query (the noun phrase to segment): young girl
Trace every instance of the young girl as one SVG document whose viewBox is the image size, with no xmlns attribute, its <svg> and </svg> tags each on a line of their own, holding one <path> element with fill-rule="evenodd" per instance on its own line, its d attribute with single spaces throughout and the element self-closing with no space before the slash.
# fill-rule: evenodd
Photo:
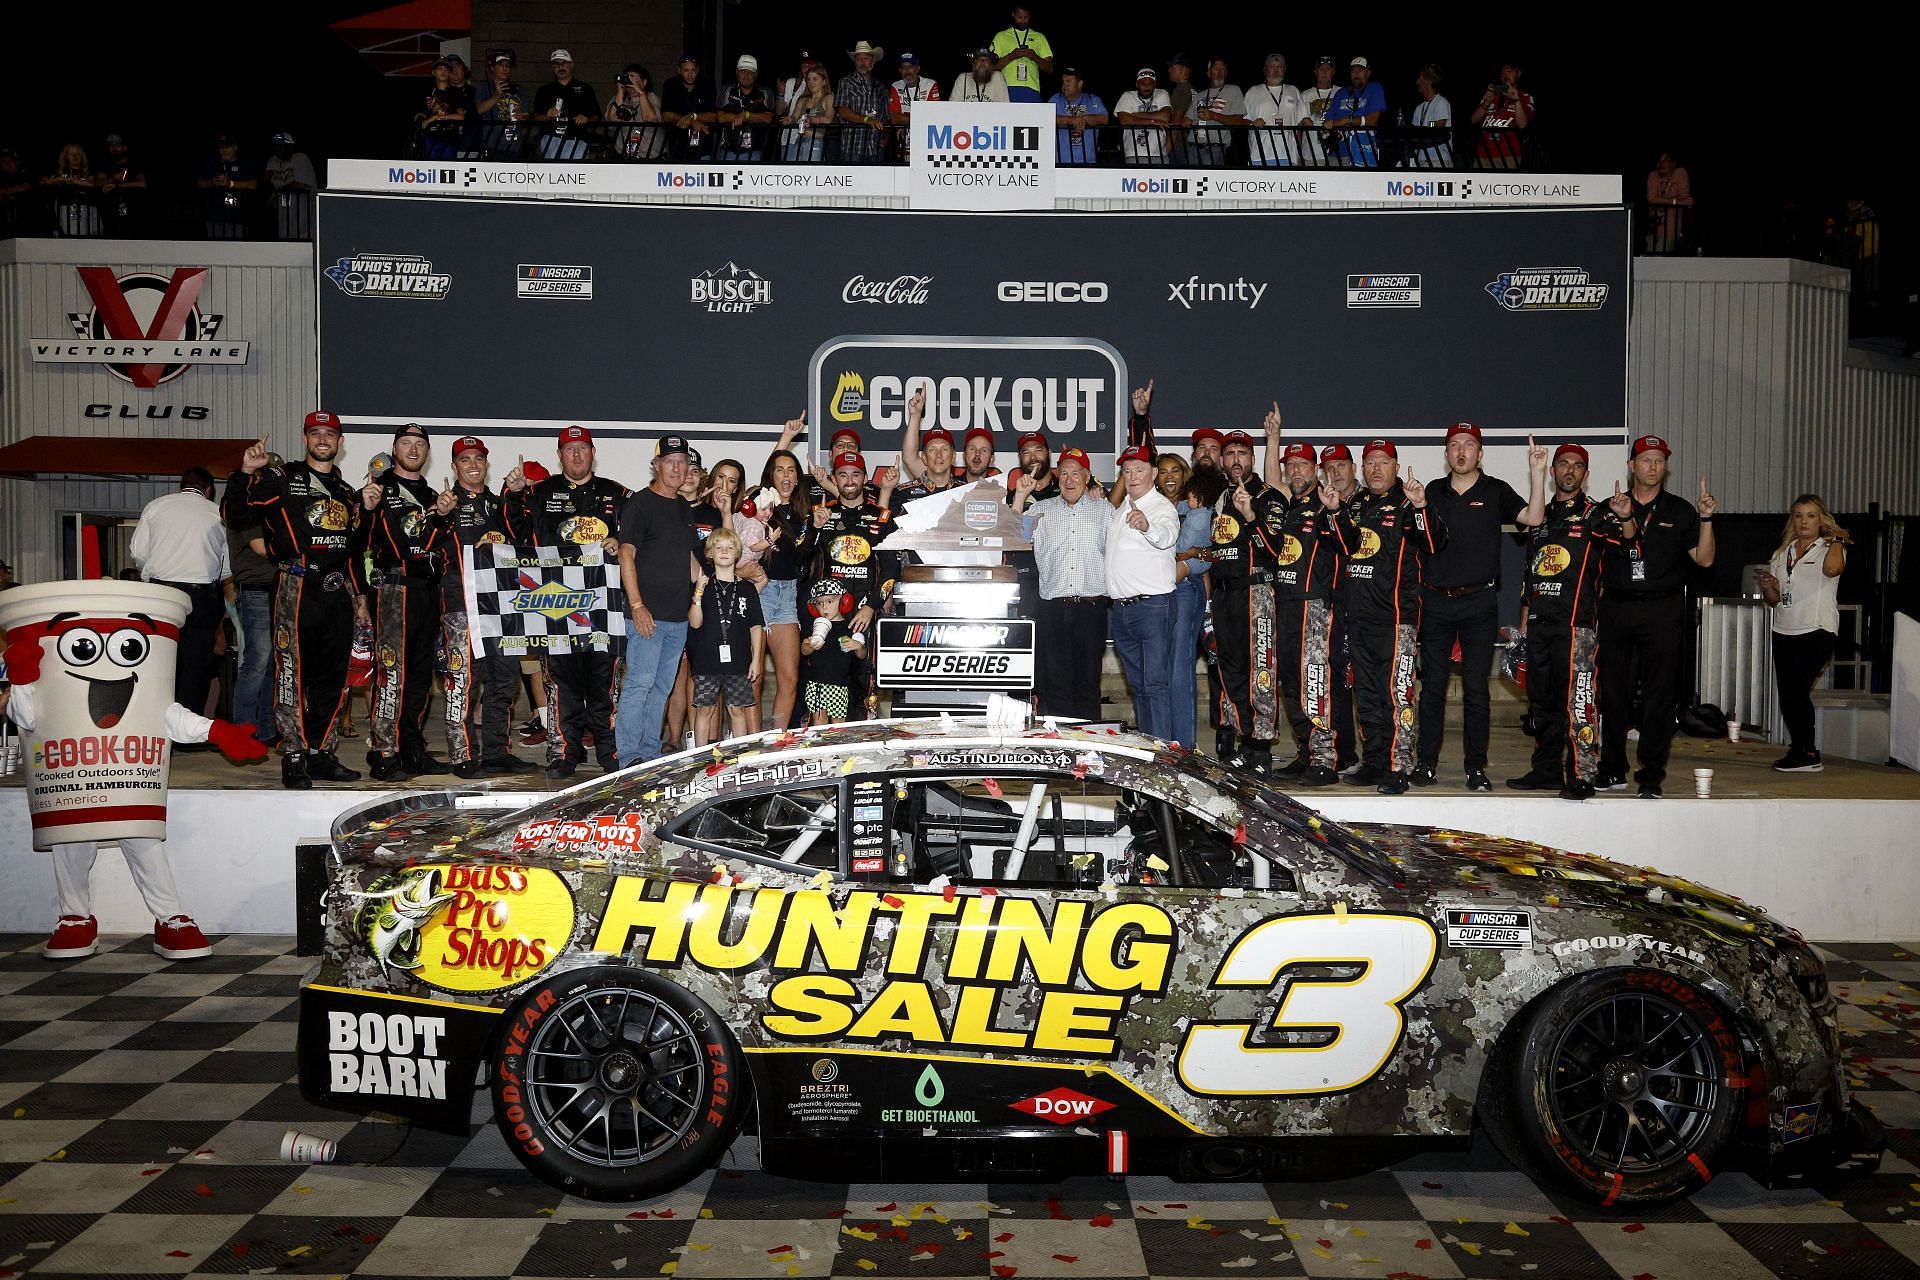
<svg viewBox="0 0 1920 1280">
<path fill-rule="evenodd" d="M 741 499 L 731 518 L 732 529 L 741 538 L 742 550 L 740 563 L 744 565 L 758 563 L 762 555 L 771 549 L 768 523 L 763 508 L 769 508 L 778 499 L 774 493 L 757 490 Z"/>
<path fill-rule="evenodd" d="M 726 701 L 729 738 L 759 732 L 759 697 L 766 633 L 757 590 L 735 577 L 742 541 L 731 529 L 720 527 L 711 532 L 704 545 L 705 557 L 714 570 L 711 579 L 704 573 L 697 579 L 688 618 L 688 655 L 692 674 L 695 744 L 705 745 L 719 738 L 721 698 Z"/>
<path fill-rule="evenodd" d="M 852 611 L 843 608 L 847 596 L 839 580 L 830 577 L 814 582 L 809 595 L 814 615 L 810 622 L 810 634 L 800 647 L 807 656 L 806 697 L 810 725 L 845 723 L 855 699 L 853 685 L 857 665 L 866 655 L 864 637 L 854 637 L 847 626 Z"/>
</svg>

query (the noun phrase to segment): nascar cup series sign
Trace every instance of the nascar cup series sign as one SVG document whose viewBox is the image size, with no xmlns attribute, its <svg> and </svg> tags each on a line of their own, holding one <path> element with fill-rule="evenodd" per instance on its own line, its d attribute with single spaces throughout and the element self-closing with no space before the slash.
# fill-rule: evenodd
<svg viewBox="0 0 1920 1280">
<path fill-rule="evenodd" d="M 924 102 L 914 104 L 910 128 L 911 168 L 910 207 L 917 209 L 978 210 L 1052 209 L 1054 203 L 1055 115 L 1051 104 Z"/>
</svg>

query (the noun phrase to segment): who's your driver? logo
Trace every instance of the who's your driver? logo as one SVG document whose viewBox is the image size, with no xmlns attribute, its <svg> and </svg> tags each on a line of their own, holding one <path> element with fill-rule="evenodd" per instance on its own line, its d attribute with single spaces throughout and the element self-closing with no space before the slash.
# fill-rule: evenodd
<svg viewBox="0 0 1920 1280">
<path fill-rule="evenodd" d="M 1486 292 L 1504 309 L 1511 312 L 1536 311 L 1600 310 L 1605 304 L 1611 288 L 1608 284 L 1596 282 L 1588 270 L 1580 267 L 1525 267 L 1502 273 L 1484 286 Z"/>
<path fill-rule="evenodd" d="M 342 292 L 354 297 L 420 300 L 443 300 L 451 290 L 451 273 L 436 272 L 431 260 L 421 255 L 364 253 L 342 257 L 323 272 Z"/>
</svg>

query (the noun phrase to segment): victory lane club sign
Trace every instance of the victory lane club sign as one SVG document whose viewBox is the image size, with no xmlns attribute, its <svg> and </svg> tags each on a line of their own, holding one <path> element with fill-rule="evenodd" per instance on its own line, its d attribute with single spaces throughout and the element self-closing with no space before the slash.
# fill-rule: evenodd
<svg viewBox="0 0 1920 1280">
<path fill-rule="evenodd" d="M 975 210 L 1025 210 L 1054 208 L 1056 110 L 1048 103 L 915 102 L 910 125 L 911 176 L 910 207 L 918 209 Z"/>
</svg>

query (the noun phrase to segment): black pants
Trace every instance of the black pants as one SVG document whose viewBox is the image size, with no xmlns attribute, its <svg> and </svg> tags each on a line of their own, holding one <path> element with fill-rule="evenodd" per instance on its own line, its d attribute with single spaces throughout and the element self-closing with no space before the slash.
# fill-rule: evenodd
<svg viewBox="0 0 1920 1280">
<path fill-rule="evenodd" d="M 219 583 L 201 584 L 156 581 L 155 585 L 168 586 L 186 593 L 191 601 L 191 610 L 181 630 L 177 649 L 174 700 L 196 715 L 203 713 L 211 684 L 214 667 L 213 649 L 224 614 L 224 600 Z"/>
<path fill-rule="evenodd" d="M 1529 615 L 1526 648 L 1528 701 L 1537 736 L 1530 772 L 1534 777 L 1593 783 L 1599 758 L 1599 712 L 1597 686 L 1597 633 L 1590 627 L 1574 627 L 1566 617 L 1545 617 L 1535 613 Z"/>
<path fill-rule="evenodd" d="M 1349 615 L 1348 630 L 1354 676 L 1354 704 L 1364 738 L 1365 761 L 1369 767 L 1402 774 L 1410 772 L 1415 762 L 1418 729 L 1414 681 L 1417 629 L 1411 622 L 1398 624 L 1392 613 Z"/>
<path fill-rule="evenodd" d="M 1270 586 L 1242 578 L 1211 583 L 1214 627 L 1220 674 L 1218 723 L 1234 728 L 1237 752 L 1265 758 L 1277 733 L 1277 704 L 1275 682 L 1273 595 Z"/>
<path fill-rule="evenodd" d="M 343 573 L 310 572 L 302 576 L 282 572 L 276 589 L 274 617 L 274 692 L 276 725 L 289 753 L 333 749 L 337 741 L 335 726 L 346 697 L 346 677 L 354 630 L 354 611 Z M 337 588 L 328 589 L 327 582 L 338 582 Z"/>
<path fill-rule="evenodd" d="M 1039 714 L 1094 720 L 1101 719 L 1100 678 L 1107 636 L 1107 604 L 1104 599 L 1075 601 L 1040 599 L 1036 606 L 1036 678 Z"/>
<path fill-rule="evenodd" d="M 616 687 L 614 682 L 616 654 L 582 648 L 571 653 L 550 655 L 545 662 L 549 711 L 548 763 L 567 762 L 578 764 L 586 760 L 586 736 L 591 733 L 596 756 L 603 770 L 618 768 L 613 722 Z"/>
<path fill-rule="evenodd" d="M 1602 596 L 1599 612 L 1599 628 L 1603 746 L 1600 771 L 1610 777 L 1624 777 L 1626 770 L 1626 737 L 1637 690 L 1640 702 L 1637 782 L 1658 785 L 1664 780 L 1677 718 L 1678 681 L 1682 647 L 1687 633 L 1684 594 L 1677 594 L 1649 600 L 1628 595 Z"/>
<path fill-rule="evenodd" d="M 1834 633 L 1816 630 L 1798 635 L 1772 634 L 1772 647 L 1781 714 L 1787 728 L 1791 747 L 1797 752 L 1811 753 L 1816 751 L 1816 719 L 1810 695 L 1815 681 L 1832 658 L 1836 641 Z"/>
<path fill-rule="evenodd" d="M 441 602 L 438 584 L 388 582 L 378 587 L 376 599 L 375 686 L 371 705 L 369 750 L 373 755 L 398 756 L 404 761 L 417 760 L 428 755 L 424 731 L 427 708 L 435 680 L 434 659 L 441 623 Z"/>
<path fill-rule="evenodd" d="M 1353 664 L 1346 620 L 1346 611 L 1336 599 L 1332 613 L 1331 683 L 1332 727 L 1336 751 L 1336 768 L 1344 770 L 1359 759 L 1359 744 L 1355 729 L 1353 693 Z"/>
<path fill-rule="evenodd" d="M 1498 594 L 1492 587 L 1467 596 L 1451 597 L 1430 588 L 1423 593 L 1420 639 L 1422 685 L 1420 703 L 1420 764 L 1437 767 L 1442 750 L 1452 649 L 1457 638 L 1460 646 L 1463 694 L 1464 766 L 1468 772 L 1485 771 L 1490 729 L 1490 673 L 1498 627 Z"/>
</svg>

